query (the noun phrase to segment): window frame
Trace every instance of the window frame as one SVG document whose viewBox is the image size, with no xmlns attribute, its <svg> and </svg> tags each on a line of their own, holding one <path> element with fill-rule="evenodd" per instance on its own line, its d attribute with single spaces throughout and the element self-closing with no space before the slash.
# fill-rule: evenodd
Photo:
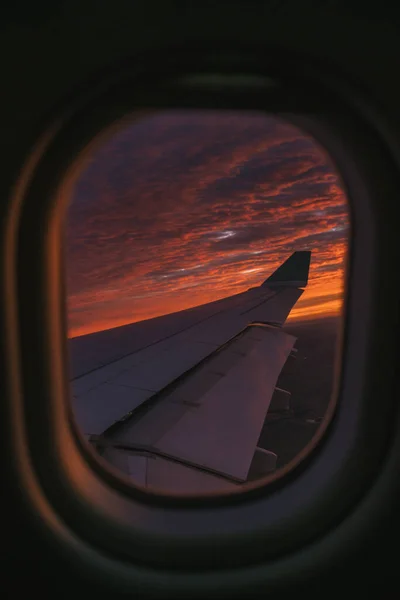
<svg viewBox="0 0 400 600">
<path fill-rule="evenodd" d="M 104 569 L 118 571 L 123 581 L 179 589 L 194 585 L 205 590 L 216 582 L 212 569 L 225 569 L 224 582 L 233 589 L 239 577 L 277 579 L 291 563 L 292 572 L 300 573 L 311 553 L 318 562 L 318 546 L 335 547 L 344 530 L 355 526 L 350 514 L 373 494 L 373 480 L 384 477 L 392 462 L 396 413 L 394 398 L 390 397 L 392 373 L 381 352 L 383 340 L 391 350 L 397 344 L 387 319 L 378 327 L 383 310 L 396 310 L 394 293 L 391 306 L 383 288 L 395 255 L 390 226 L 390 198 L 399 185 L 399 173 L 388 142 L 367 115 L 361 114 L 335 80 L 300 58 L 251 53 L 246 57 L 187 50 L 167 53 L 164 59 L 126 66 L 109 78 L 99 77 L 99 85 L 80 90 L 49 123 L 21 172 L 11 199 L 7 240 L 7 297 L 10 401 L 15 457 L 22 487 L 56 538 L 62 537 L 70 553 L 74 547 L 82 561 L 91 554 Z M 125 478 L 103 465 L 67 425 L 69 397 L 62 222 L 73 177 L 73 159 L 103 126 L 142 106 L 261 109 L 289 119 L 310 134 L 326 148 L 342 176 L 351 206 L 352 233 L 350 242 L 345 313 L 342 336 L 343 352 L 337 409 L 329 424 L 321 427 L 315 449 L 267 487 L 257 485 L 240 494 L 197 499 L 156 496 L 133 488 Z M 223 89 L 218 92 L 188 88 L 183 76 L 192 73 L 247 73 L 278 79 L 279 87 Z M 376 412 L 377 394 L 384 396 L 384 411 Z M 379 365 L 381 380 L 371 365 Z M 309 554 L 298 552 L 309 545 Z M 158 582 L 151 583 L 156 571 Z M 187 574 L 170 571 L 179 568 Z"/>
</svg>

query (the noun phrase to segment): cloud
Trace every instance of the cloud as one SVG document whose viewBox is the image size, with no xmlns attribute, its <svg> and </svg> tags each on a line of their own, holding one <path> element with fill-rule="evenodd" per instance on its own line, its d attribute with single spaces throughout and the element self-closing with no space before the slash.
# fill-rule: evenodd
<svg viewBox="0 0 400 600">
<path fill-rule="evenodd" d="M 311 139 L 295 127 L 279 119 L 255 113 L 244 114 L 207 111 L 166 111 L 145 115 L 127 124 L 95 148 L 74 189 L 66 224 L 66 244 L 68 300 L 70 336 L 103 329 L 208 302 L 259 284 L 295 249 L 313 249 L 309 286 L 292 313 L 304 314 L 340 300 L 331 294 L 342 294 L 343 268 L 349 224 L 346 200 L 338 176 L 325 152 Z"/>
</svg>

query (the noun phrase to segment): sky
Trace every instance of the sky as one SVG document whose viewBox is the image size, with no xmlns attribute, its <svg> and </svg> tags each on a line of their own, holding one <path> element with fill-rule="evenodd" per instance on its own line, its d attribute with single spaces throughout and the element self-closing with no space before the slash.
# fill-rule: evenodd
<svg viewBox="0 0 400 600">
<path fill-rule="evenodd" d="M 312 250 L 309 282 L 306 290 L 291 312 L 289 320 L 311 319 L 340 314 L 343 297 L 343 277 L 349 227 L 348 207 L 340 179 L 325 150 L 298 128 L 279 118 L 260 113 L 219 111 L 168 110 L 140 114 L 101 136 L 84 160 L 73 189 L 66 220 L 66 252 L 69 338 L 181 310 L 231 295 L 260 284 L 295 250 Z"/>
</svg>

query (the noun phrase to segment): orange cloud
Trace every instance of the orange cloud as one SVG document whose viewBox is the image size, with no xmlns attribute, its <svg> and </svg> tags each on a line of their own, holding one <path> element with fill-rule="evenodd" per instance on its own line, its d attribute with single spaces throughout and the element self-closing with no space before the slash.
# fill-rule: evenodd
<svg viewBox="0 0 400 600">
<path fill-rule="evenodd" d="M 96 149 L 76 185 L 67 219 L 67 265 L 69 336 L 73 337 L 173 312 L 222 298 L 259 284 L 294 250 L 309 249 L 313 250 L 309 286 L 291 313 L 291 319 L 310 318 L 340 312 L 343 295 L 343 266 L 347 248 L 348 222 L 347 204 L 339 179 L 326 154 L 316 143 L 293 126 L 278 119 L 258 114 L 223 113 L 192 111 L 167 111 L 157 115 L 147 116 L 120 131 Z"/>
</svg>

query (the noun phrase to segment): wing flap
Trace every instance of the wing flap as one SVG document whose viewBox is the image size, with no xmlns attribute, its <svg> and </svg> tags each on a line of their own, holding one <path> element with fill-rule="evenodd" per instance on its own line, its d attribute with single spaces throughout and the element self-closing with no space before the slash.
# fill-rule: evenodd
<svg viewBox="0 0 400 600">
<path fill-rule="evenodd" d="M 237 489 L 239 484 L 206 472 L 157 456 L 146 454 L 139 455 L 133 452 L 120 450 L 113 448 L 107 448 L 103 455 L 106 460 L 133 479 L 137 486 L 148 487 L 173 493 L 195 494 L 204 493 L 212 493 Z"/>
<path fill-rule="evenodd" d="M 237 481 L 245 481 L 252 461 L 262 427 L 273 395 L 278 377 L 294 344 L 296 338 L 276 328 L 252 326 L 219 351 L 214 353 L 201 367 L 185 377 L 144 415 L 127 423 L 112 436 L 114 442 L 150 447 L 167 455 L 200 467 L 206 468 Z M 198 384 L 205 376 L 209 377 L 209 388 L 201 391 Z M 210 375 L 216 376 L 213 381 Z"/>
</svg>

